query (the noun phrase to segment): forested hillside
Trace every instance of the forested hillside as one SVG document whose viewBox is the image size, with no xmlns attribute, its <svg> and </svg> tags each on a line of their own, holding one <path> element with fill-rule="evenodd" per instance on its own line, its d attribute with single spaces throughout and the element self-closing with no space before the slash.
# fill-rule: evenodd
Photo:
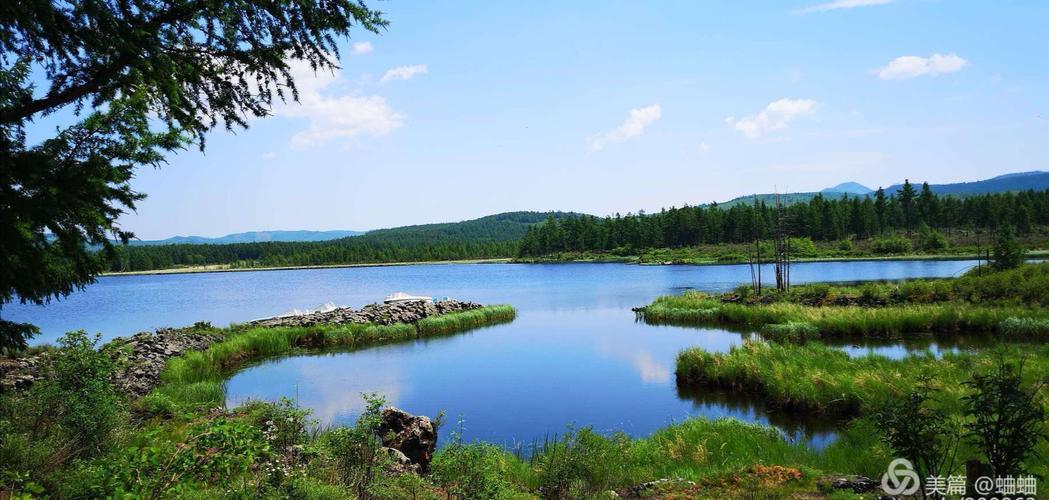
<svg viewBox="0 0 1049 500">
<path fill-rule="evenodd" d="M 182 245 L 120 247 L 110 269 L 114 271 L 141 271 L 203 265 L 227 265 L 231 267 L 269 267 L 525 257 L 540 257 L 561 252 L 611 252 L 618 255 L 637 255 L 638 250 L 749 242 L 769 238 L 776 214 L 775 205 L 760 200 L 751 204 L 692 206 L 666 209 L 656 214 L 631 214 L 600 218 L 589 215 L 560 212 L 517 212 L 500 214 L 463 222 L 420 225 L 373 231 L 361 236 L 321 242 L 274 242 L 216 245 Z M 891 254 L 910 250 L 911 241 L 899 242 L 885 237 L 900 233 L 913 233 L 927 242 L 918 244 L 923 249 L 947 247 L 943 234 L 966 229 L 995 229 L 1008 225 L 1023 236 L 1037 226 L 1049 226 L 1049 190 L 990 194 L 961 197 L 936 195 L 927 183 L 918 189 L 908 183 L 896 194 L 881 190 L 870 196 L 842 195 L 815 195 L 810 201 L 783 205 L 780 217 L 791 236 L 810 238 L 814 241 L 871 240 Z"/>
<path fill-rule="evenodd" d="M 421 225 L 371 231 L 363 235 L 322 242 L 272 242 L 229 244 L 187 244 L 120 247 L 109 268 L 113 271 L 139 271 L 220 264 L 235 267 L 269 267 L 471 259 L 510 257 L 516 254 L 518 244 L 530 225 L 547 220 L 579 215 L 559 212 L 510 212 L 462 222 Z"/>
<path fill-rule="evenodd" d="M 957 229 L 995 229 L 1008 224 L 1024 235 L 1036 225 L 1049 225 L 1049 190 L 980 195 L 962 198 L 935 195 L 927 184 L 919 190 L 906 183 L 898 194 L 888 195 L 881 189 L 873 196 L 851 196 L 833 199 L 817 195 L 808 202 L 783 206 L 781 218 L 792 236 L 808 237 L 817 241 L 835 241 L 849 238 L 866 239 L 899 231 L 922 231 L 935 236 L 935 231 L 949 231 Z M 530 229 L 523 239 L 519 253 L 523 258 L 568 251 L 616 251 L 630 255 L 637 249 L 727 243 L 743 243 L 769 237 L 774 218 L 775 206 L 759 200 L 755 205 L 736 204 L 726 209 L 717 205 L 673 208 L 649 215 L 642 214 L 599 218 L 588 216 L 551 221 Z"/>
</svg>

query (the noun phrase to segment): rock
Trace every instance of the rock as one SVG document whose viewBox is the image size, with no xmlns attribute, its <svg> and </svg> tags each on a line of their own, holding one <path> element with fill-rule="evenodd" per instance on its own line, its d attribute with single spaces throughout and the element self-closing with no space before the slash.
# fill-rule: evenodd
<svg viewBox="0 0 1049 500">
<path fill-rule="evenodd" d="M 113 360 L 115 367 L 112 383 L 117 390 L 131 397 L 142 397 L 159 384 L 159 376 L 169 358 L 180 355 L 189 350 L 203 350 L 223 338 L 217 332 L 213 332 L 210 324 L 198 323 L 192 327 L 180 329 L 163 328 L 153 332 L 142 332 L 126 338 L 120 336 L 106 344 L 100 349 Z M 44 351 L 38 354 L 24 358 L 0 358 L 0 392 L 26 389 L 38 380 L 49 378 L 48 370 L 53 352 Z"/>
<path fill-rule="evenodd" d="M 447 300 L 434 303 L 418 301 L 387 304 L 369 304 L 358 310 L 343 307 L 327 311 L 294 316 L 270 318 L 251 322 L 253 326 L 275 327 L 280 326 L 310 326 L 318 324 L 368 323 L 387 325 L 398 323 L 414 323 L 429 316 L 469 310 L 479 308 L 481 304 L 454 300 Z"/>
<path fill-rule="evenodd" d="M 833 476 L 821 479 L 819 483 L 831 489 L 840 490 L 849 490 L 855 493 L 864 493 L 872 491 L 879 487 L 879 483 L 871 479 L 864 476 Z"/>
<path fill-rule="evenodd" d="M 620 498 L 634 499 L 638 499 L 650 497 L 658 494 L 660 490 L 672 486 L 676 486 L 688 488 L 695 487 L 696 483 L 679 479 L 674 479 L 664 478 L 653 481 L 651 481 L 626 488 L 616 493 Z"/>
<path fill-rule="evenodd" d="M 437 438 L 436 430 L 430 419 L 425 416 L 415 416 L 394 407 L 383 408 L 382 419 L 379 431 L 384 446 L 397 450 L 407 457 L 412 463 L 418 466 L 419 472 L 426 472 L 431 459 L 436 448 Z"/>
<path fill-rule="evenodd" d="M 415 464 L 403 453 L 397 449 L 389 447 L 383 447 L 380 451 L 386 455 L 389 459 L 388 471 L 394 474 L 399 474 L 411 472 L 419 472 L 420 466 Z"/>
</svg>

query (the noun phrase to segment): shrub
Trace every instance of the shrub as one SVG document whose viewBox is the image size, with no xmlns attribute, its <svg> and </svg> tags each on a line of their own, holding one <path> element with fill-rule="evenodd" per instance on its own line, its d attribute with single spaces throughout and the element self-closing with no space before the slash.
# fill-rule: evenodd
<svg viewBox="0 0 1049 500">
<path fill-rule="evenodd" d="M 964 398 L 966 415 L 972 418 L 966 425 L 968 432 L 966 437 L 983 453 L 996 477 L 1014 476 L 1026 472 L 1024 465 L 1026 459 L 1034 455 L 1036 447 L 1043 441 L 1049 439 L 1045 422 L 1045 410 L 1038 398 L 1042 385 L 1024 387 L 1022 374 L 1024 365 L 1023 359 L 1016 364 L 1007 362 L 1002 354 L 995 355 L 995 363 L 988 374 L 975 374 L 964 384 L 974 392 Z"/>
<path fill-rule="evenodd" d="M 822 283 L 817 283 L 796 288 L 796 292 L 801 302 L 809 304 L 820 304 L 829 297 L 831 290 L 830 284 Z"/>
<path fill-rule="evenodd" d="M 946 249 L 949 245 L 947 238 L 941 233 L 923 224 L 919 231 L 920 244 L 923 251 L 934 251 Z"/>
<path fill-rule="evenodd" d="M 874 239 L 871 245 L 871 250 L 877 254 L 904 254 L 912 251 L 912 243 L 910 239 L 903 237 L 886 237 Z"/>
<path fill-rule="evenodd" d="M 955 453 L 960 439 L 958 429 L 953 426 L 946 412 L 931 405 L 933 392 L 930 378 L 920 378 L 914 390 L 900 398 L 887 404 L 874 416 L 884 434 L 884 440 L 894 451 L 896 456 L 908 459 L 915 467 L 920 477 L 945 476 L 952 472 Z"/>
<path fill-rule="evenodd" d="M 107 356 L 97 350 L 98 337 L 91 341 L 83 331 L 67 333 L 58 341 L 59 347 L 53 352 L 47 378 L 38 381 L 25 393 L 5 397 L 0 402 L 0 475 L 27 470 L 34 481 L 43 479 L 36 475 L 63 466 L 77 459 L 93 456 L 104 452 L 110 441 L 111 435 L 123 417 L 123 402 L 110 385 L 112 364 Z"/>
<path fill-rule="evenodd" d="M 848 239 L 844 239 L 839 241 L 837 247 L 839 251 L 846 252 L 852 252 L 855 247 L 853 241 Z"/>
<path fill-rule="evenodd" d="M 788 248 L 791 255 L 797 257 L 814 257 L 818 256 L 818 251 L 816 246 L 812 239 L 808 237 L 788 238 Z"/>
<path fill-rule="evenodd" d="M 1002 270 L 1017 268 L 1023 263 L 1025 253 L 1015 237 L 1012 226 L 1006 226 L 999 231 L 994 245 L 993 254 L 993 260 L 992 264 L 995 269 Z"/>
<path fill-rule="evenodd" d="M 469 444 L 462 443 L 458 434 L 454 434 L 452 443 L 436 454 L 431 465 L 431 478 L 455 498 L 466 499 L 499 499 L 513 497 L 516 492 L 515 486 L 506 479 L 506 470 L 509 466 L 506 454 L 503 450 L 492 444 L 482 442 Z"/>
<path fill-rule="evenodd" d="M 357 498 L 370 498 L 374 484 L 384 465 L 381 452 L 382 441 L 378 433 L 382 420 L 381 411 L 386 399 L 374 394 L 363 395 L 367 405 L 354 426 L 336 428 L 324 435 L 324 445 L 333 463 L 339 482 L 355 491 Z"/>
<path fill-rule="evenodd" d="M 866 283 L 860 287 L 860 293 L 859 297 L 861 302 L 865 304 L 872 305 L 884 304 L 888 298 L 888 294 L 884 286 L 880 286 L 873 283 Z"/>
</svg>

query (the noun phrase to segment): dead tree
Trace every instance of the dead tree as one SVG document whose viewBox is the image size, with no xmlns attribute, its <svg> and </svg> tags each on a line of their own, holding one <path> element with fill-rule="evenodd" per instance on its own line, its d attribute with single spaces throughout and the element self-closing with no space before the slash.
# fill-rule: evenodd
<svg viewBox="0 0 1049 500">
<path fill-rule="evenodd" d="M 774 269 L 777 291 L 788 291 L 790 287 L 790 250 L 789 237 L 792 224 L 789 216 L 784 208 L 781 198 L 777 193 L 776 198 L 776 205 L 773 215 L 773 226 L 772 230 L 774 259 Z"/>
</svg>

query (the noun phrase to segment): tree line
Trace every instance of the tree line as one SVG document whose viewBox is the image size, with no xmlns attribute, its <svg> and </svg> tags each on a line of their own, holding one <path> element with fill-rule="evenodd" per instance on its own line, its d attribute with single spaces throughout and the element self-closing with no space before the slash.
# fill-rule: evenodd
<svg viewBox="0 0 1049 500">
<path fill-rule="evenodd" d="M 540 256 L 563 251 L 605 251 L 688 246 L 701 244 L 742 243 L 771 238 L 774 225 L 779 219 L 790 236 L 808 237 L 816 241 L 834 241 L 852 238 L 863 240 L 890 233 L 930 229 L 945 231 L 980 229 L 994 230 L 1007 225 L 1024 235 L 1037 225 L 1049 225 L 1049 190 L 987 194 L 965 197 L 935 195 L 926 183 L 918 190 L 908 180 L 897 193 L 888 194 L 882 188 L 873 194 L 832 198 L 816 195 L 810 201 L 777 207 L 759 200 L 751 204 L 736 204 L 725 210 L 716 204 L 665 209 L 656 214 L 639 213 L 600 218 L 587 215 L 548 221 L 529 228 L 521 242 L 518 255 L 524 257 Z"/>
<path fill-rule="evenodd" d="M 700 244 L 743 243 L 770 238 L 777 217 L 784 221 L 790 236 L 808 237 L 815 241 L 862 240 L 890 233 L 932 230 L 947 231 L 982 229 L 994 230 L 1007 224 L 1023 235 L 1036 226 L 1049 226 L 1049 191 L 988 194 L 967 197 L 937 196 L 925 184 L 919 189 L 907 182 L 898 193 L 888 194 L 882 189 L 872 195 L 829 198 L 818 195 L 807 202 L 786 205 L 779 209 L 762 201 L 723 208 L 716 204 L 665 209 L 655 214 L 638 213 L 601 218 L 589 215 L 560 213 L 511 213 L 460 223 L 410 227 L 378 231 L 361 236 L 322 242 L 275 242 L 224 244 L 190 244 L 118 247 L 108 266 L 111 271 L 142 271 L 190 266 L 227 265 L 234 267 L 269 267 L 330 265 L 543 256 L 562 251 L 606 251 L 691 246 Z"/>
</svg>

